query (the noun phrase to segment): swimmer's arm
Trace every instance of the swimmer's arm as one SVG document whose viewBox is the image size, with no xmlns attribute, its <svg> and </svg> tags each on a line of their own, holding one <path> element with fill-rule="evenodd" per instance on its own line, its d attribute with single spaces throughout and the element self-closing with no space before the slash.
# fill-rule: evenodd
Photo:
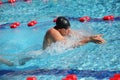
<svg viewBox="0 0 120 80">
<path fill-rule="evenodd" d="M 105 42 L 105 40 L 103 39 L 101 34 L 98 34 L 98 35 L 86 37 L 84 37 L 84 39 L 76 43 L 74 43 L 76 44 L 72 46 L 75 47 L 76 47 L 84 45 L 87 43 L 92 42 L 98 44 L 104 44 Z"/>
<path fill-rule="evenodd" d="M 85 44 L 93 41 L 92 36 L 88 37 L 85 37 L 83 40 L 79 41 L 79 44 L 80 46 L 85 45 Z"/>
<path fill-rule="evenodd" d="M 73 45 L 72 46 L 73 48 L 85 45 L 87 43 L 92 42 L 92 41 L 91 37 L 87 37 L 82 40 L 78 42 L 77 42 Z"/>
<path fill-rule="evenodd" d="M 49 31 L 49 34 L 53 41 L 55 42 L 60 41 L 64 41 L 64 37 L 57 31 Z"/>
</svg>

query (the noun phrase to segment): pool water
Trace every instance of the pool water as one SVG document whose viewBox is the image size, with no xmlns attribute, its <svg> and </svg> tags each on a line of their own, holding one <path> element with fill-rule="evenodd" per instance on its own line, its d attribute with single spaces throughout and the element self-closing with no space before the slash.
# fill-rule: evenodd
<svg viewBox="0 0 120 80">
<path fill-rule="evenodd" d="M 7 0 L 3 0 L 3 4 L 1 5 L 0 6 L 0 55 L 5 58 L 13 62 L 15 65 L 11 67 L 7 66 L 3 64 L 0 64 L 0 79 L 5 80 L 25 80 L 27 76 L 35 76 L 40 80 L 60 80 L 68 74 L 75 74 L 78 76 L 78 80 L 107 80 L 111 77 L 116 73 L 120 73 L 120 58 L 119 60 L 120 54 L 120 45 L 119 47 L 120 41 L 120 33 L 119 29 L 120 23 L 120 14 L 119 9 L 120 11 L 120 1 L 118 0 L 109 0 L 111 1 L 106 0 L 102 1 L 94 0 L 87 0 L 89 1 L 83 0 L 50 0 L 35 0 L 31 2 L 25 2 L 22 0 L 17 0 L 16 4 L 11 4 L 7 3 Z M 46 31 L 50 28 L 54 26 L 55 24 L 52 20 L 58 16 L 64 16 L 70 20 L 71 24 L 71 28 L 78 31 L 79 32 L 83 31 L 84 35 L 88 35 L 103 34 L 103 38 L 106 40 L 106 44 L 100 44 L 100 45 L 92 43 L 89 43 L 83 46 L 81 46 L 77 48 L 66 49 L 65 46 L 60 46 L 54 45 L 50 48 L 44 51 L 42 49 L 42 45 L 44 36 Z M 89 22 L 82 23 L 78 21 L 78 18 L 86 15 L 91 17 L 91 21 Z M 114 15 L 116 20 L 112 21 L 103 21 L 102 18 L 106 15 Z M 12 29 L 8 26 L 12 23 L 17 21 L 21 23 L 21 24 L 18 28 L 14 29 Z M 33 59 L 28 61 L 23 65 L 18 64 L 20 60 L 26 57 L 32 57 Z M 38 22 L 39 23 L 32 27 L 27 27 L 27 23 L 32 20 L 37 20 Z"/>
</svg>

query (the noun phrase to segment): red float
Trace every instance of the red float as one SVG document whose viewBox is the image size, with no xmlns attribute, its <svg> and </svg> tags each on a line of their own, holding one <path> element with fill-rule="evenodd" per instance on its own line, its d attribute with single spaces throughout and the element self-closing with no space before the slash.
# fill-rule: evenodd
<svg viewBox="0 0 120 80">
<path fill-rule="evenodd" d="M 90 17 L 89 16 L 85 16 L 80 18 L 79 19 L 80 22 L 90 21 Z"/>
<path fill-rule="evenodd" d="M 32 76 L 31 77 L 27 77 L 26 80 L 37 80 L 37 78 Z"/>
<path fill-rule="evenodd" d="M 110 21 L 108 20 L 114 20 L 114 16 L 112 15 L 107 15 L 109 16 L 104 16 L 103 19 L 104 20 L 108 21 L 106 20 Z"/>
<path fill-rule="evenodd" d="M 16 28 L 21 25 L 20 24 L 19 22 L 15 22 L 11 24 L 10 27 L 11 28 Z"/>
<path fill-rule="evenodd" d="M 64 78 L 61 80 L 77 80 L 77 76 L 74 74 L 69 74 Z"/>
<path fill-rule="evenodd" d="M 35 24 L 37 24 L 37 21 L 36 20 L 32 20 L 34 21 L 30 21 L 33 22 Z"/>
<path fill-rule="evenodd" d="M 37 25 L 37 21 L 33 20 L 34 21 L 30 21 L 28 24 L 29 27 L 31 27 L 35 25 L 36 23 Z"/>
<path fill-rule="evenodd" d="M 34 26 L 34 23 L 33 22 L 29 22 L 28 25 L 29 27 Z"/>
<path fill-rule="evenodd" d="M 2 1 L 0 1 L 0 6 L 2 3 Z"/>
<path fill-rule="evenodd" d="M 114 77 L 120 78 L 120 74 L 114 74 L 113 78 Z"/>
<path fill-rule="evenodd" d="M 65 77 L 73 80 L 77 80 L 77 76 L 74 74 L 70 74 Z"/>
<path fill-rule="evenodd" d="M 11 23 L 10 28 L 17 28 L 17 25 L 16 24 L 12 24 Z"/>
<path fill-rule="evenodd" d="M 117 74 L 113 74 L 115 75 L 108 80 L 120 80 L 120 74 L 118 72 Z"/>
<path fill-rule="evenodd" d="M 20 22 L 14 22 L 14 24 L 17 24 L 15 25 L 20 26 Z"/>
<path fill-rule="evenodd" d="M 9 3 L 15 3 L 17 1 L 15 0 L 8 0 Z"/>
</svg>

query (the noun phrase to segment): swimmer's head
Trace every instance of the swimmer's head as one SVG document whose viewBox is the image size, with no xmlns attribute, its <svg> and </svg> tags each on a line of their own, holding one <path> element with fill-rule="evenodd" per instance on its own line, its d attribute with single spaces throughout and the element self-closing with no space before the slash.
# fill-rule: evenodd
<svg viewBox="0 0 120 80">
<path fill-rule="evenodd" d="M 57 18 L 56 24 L 55 28 L 58 29 L 62 29 L 62 28 L 66 29 L 70 28 L 70 24 L 69 20 L 64 17 L 61 16 Z"/>
</svg>

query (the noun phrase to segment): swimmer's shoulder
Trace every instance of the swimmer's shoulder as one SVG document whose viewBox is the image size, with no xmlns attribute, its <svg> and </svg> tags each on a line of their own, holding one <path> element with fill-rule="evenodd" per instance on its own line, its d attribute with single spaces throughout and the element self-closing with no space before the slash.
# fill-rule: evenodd
<svg viewBox="0 0 120 80">
<path fill-rule="evenodd" d="M 54 34 L 59 33 L 56 29 L 52 28 L 50 28 L 47 32 L 47 34 L 51 35 Z"/>
<path fill-rule="evenodd" d="M 50 29 L 49 29 L 47 33 L 49 36 L 49 37 L 53 39 L 53 41 L 59 41 L 64 39 L 64 38 L 60 33 L 59 31 L 53 28 L 52 28 Z"/>
<path fill-rule="evenodd" d="M 56 34 L 58 34 L 58 31 L 53 28 L 50 28 L 46 33 L 45 38 L 51 38 Z"/>
</svg>

